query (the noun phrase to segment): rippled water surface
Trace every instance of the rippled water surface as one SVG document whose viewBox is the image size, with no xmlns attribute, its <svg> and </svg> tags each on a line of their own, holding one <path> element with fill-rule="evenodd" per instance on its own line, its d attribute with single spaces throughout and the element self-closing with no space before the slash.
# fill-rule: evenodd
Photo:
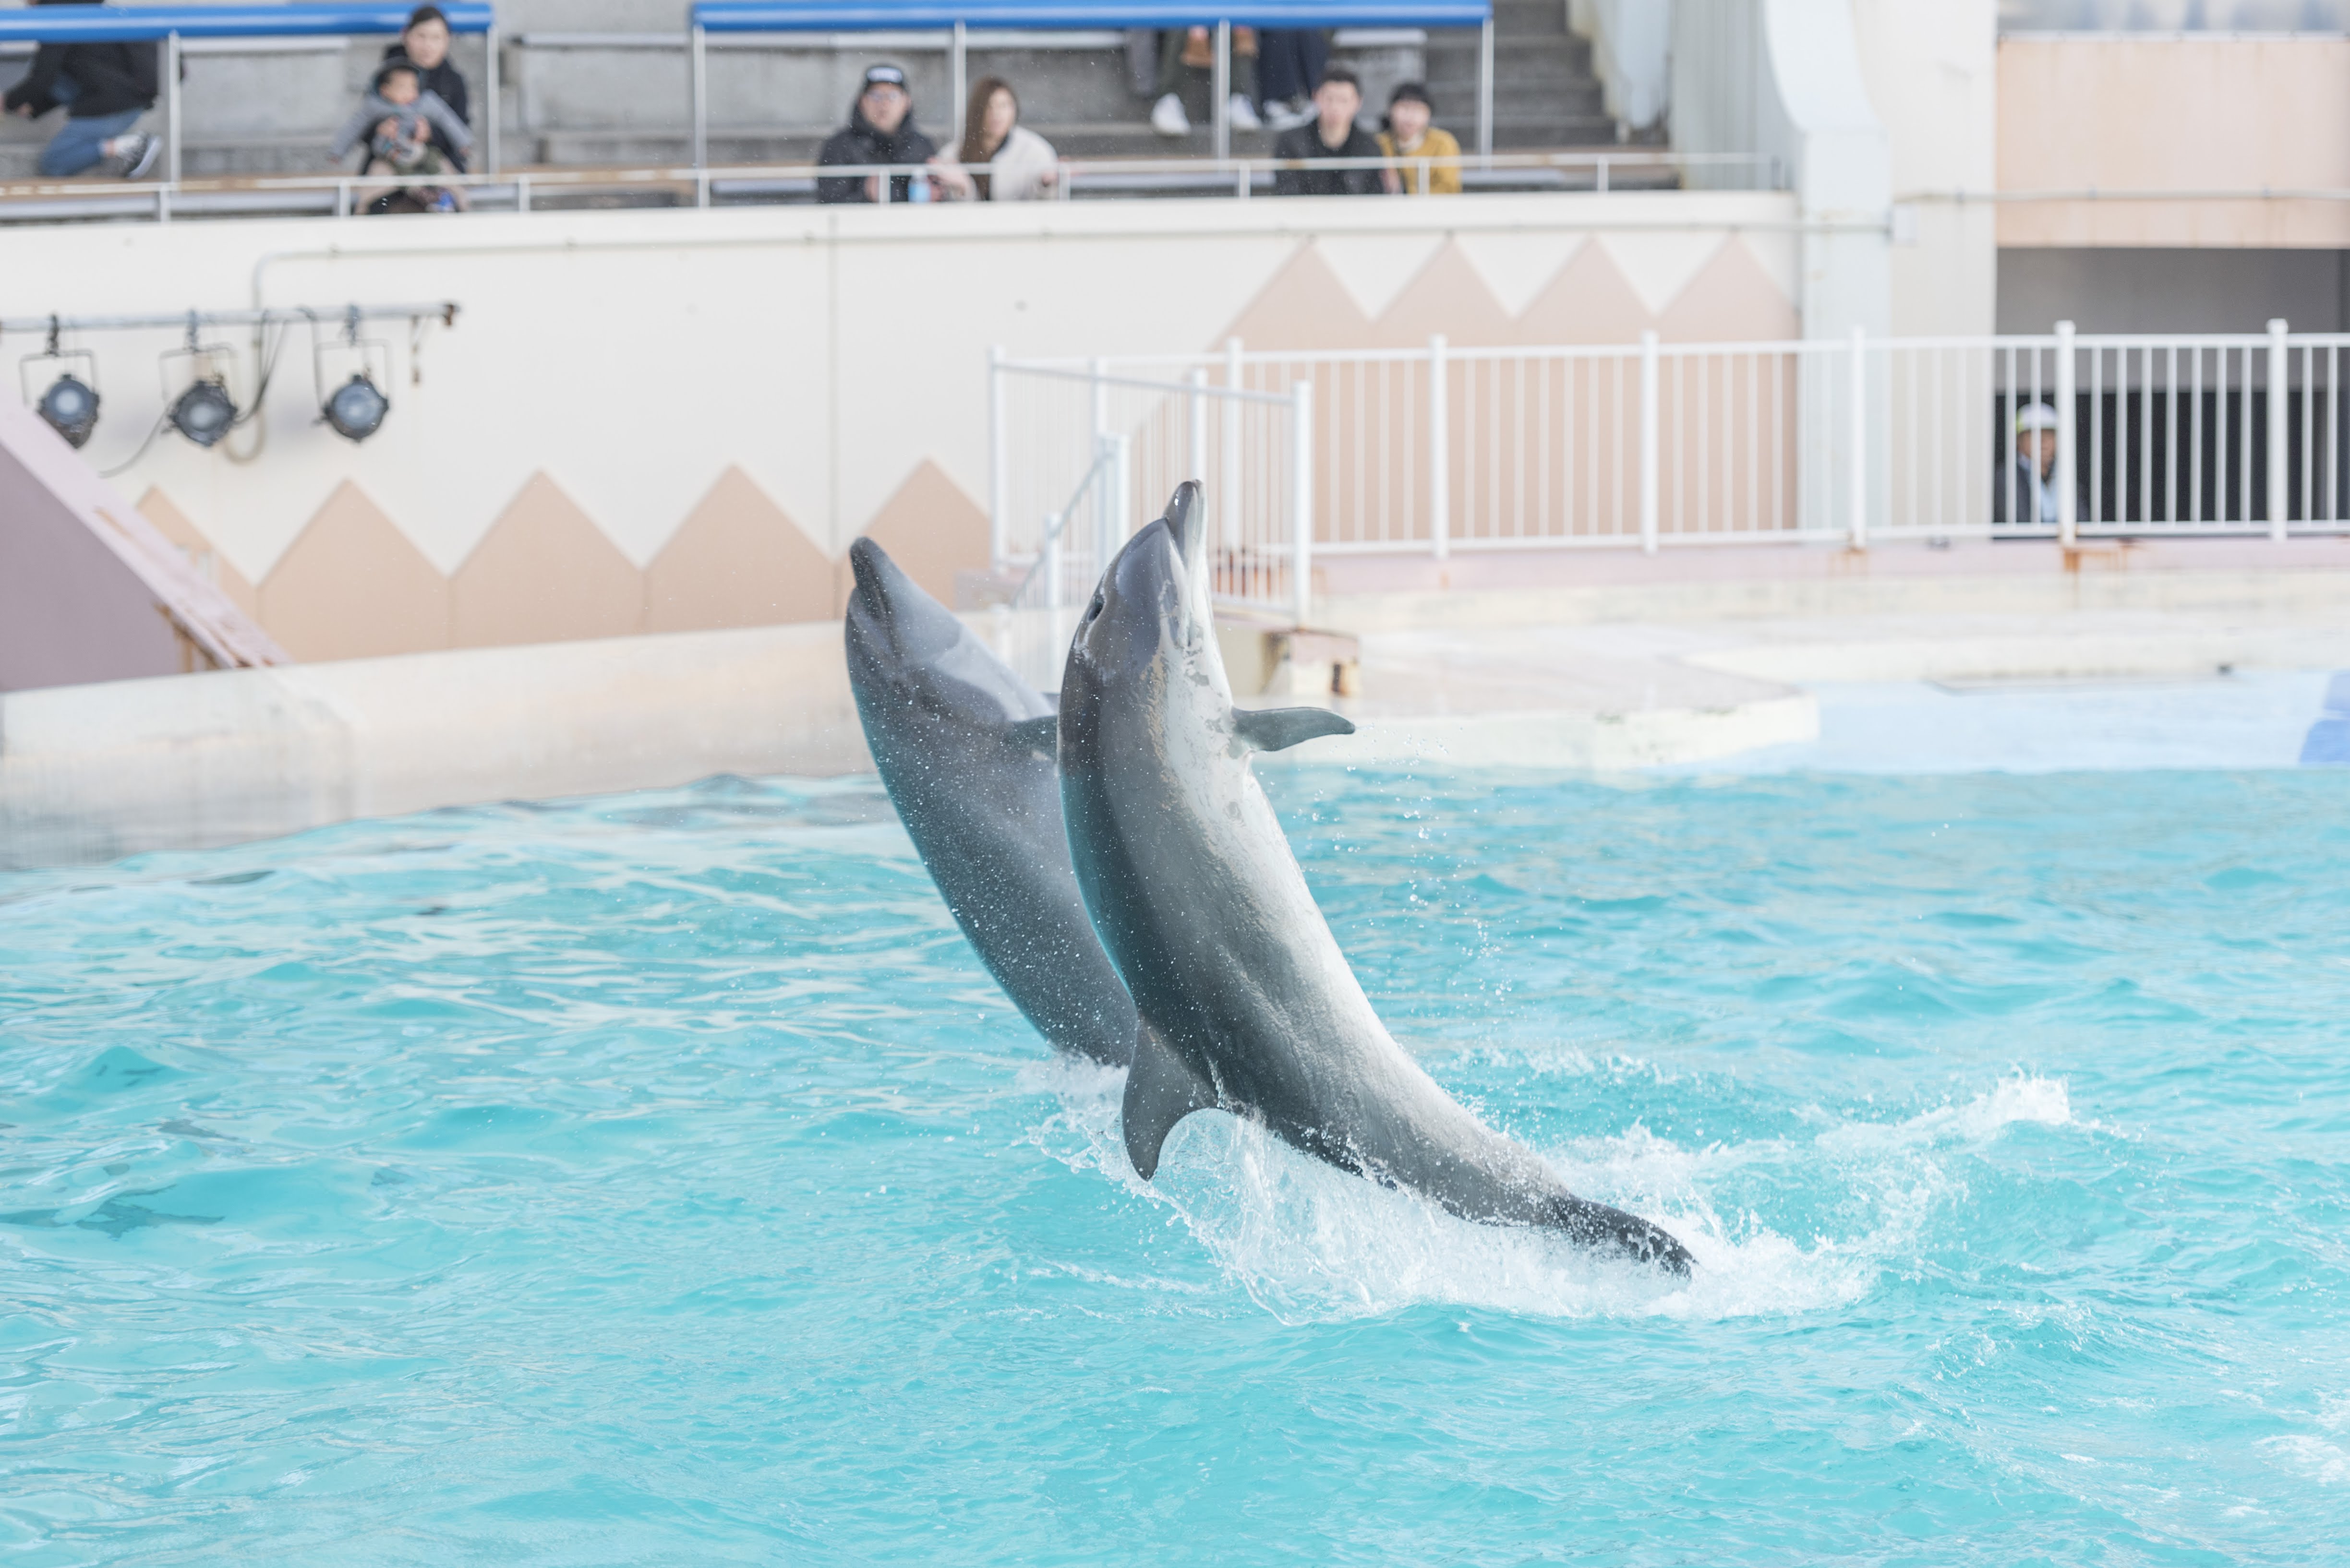
<svg viewBox="0 0 2350 1568">
<path fill-rule="evenodd" d="M 1389 1023 L 1443 1083 L 1601 1198 L 1666 1219 L 1702 1260 L 1684 1287 L 1594 1262 L 1538 1236 L 1467 1226 L 1304 1160 L 1221 1115 L 1185 1122 L 1153 1187 L 1126 1168 L 1110 1075 L 1054 1065 L 961 940 L 875 786 L 736 784 L 568 805 L 436 814 L 249 847 L 0 879 L 0 1543 L 12 1562 L 1025 1563 L 2158 1563 L 2340 1562 L 2350 1536 L 2350 778 L 2299 773 L 1503 784 L 1295 772 L 1270 781 L 1318 897 Z"/>
</svg>

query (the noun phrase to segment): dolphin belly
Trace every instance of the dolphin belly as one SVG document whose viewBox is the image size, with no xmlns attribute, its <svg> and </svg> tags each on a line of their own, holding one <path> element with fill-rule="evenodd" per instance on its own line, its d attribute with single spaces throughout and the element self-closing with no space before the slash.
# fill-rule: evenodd
<svg viewBox="0 0 2350 1568">
<path fill-rule="evenodd" d="M 1129 1061 L 1138 1027 L 1136 1010 L 1094 931 L 1074 878 L 1051 749 L 1052 701 L 1024 683 L 954 616 L 909 578 L 876 544 L 860 537 L 850 549 L 858 583 L 844 624 L 850 681 L 868 744 L 889 796 L 951 912 L 994 980 L 1035 1027 L 1057 1049 L 1116 1067 Z"/>
<path fill-rule="evenodd" d="M 1690 1254 L 1656 1224 L 1575 1196 L 1535 1154 L 1483 1124 L 1442 1090 L 1389 1036 L 1336 943 L 1249 763 L 1251 753 L 1350 726 L 1332 716 L 1239 714 L 1204 608 L 1203 560 L 1195 485 L 1182 486 L 1165 516 L 1137 534 L 1109 566 L 1073 640 L 1059 699 L 1058 753 L 1063 811 L 1078 889 L 1142 1020 L 1123 1107 L 1125 1140 L 1139 1174 L 1150 1178 L 1168 1131 L 1192 1110 L 1213 1107 L 1256 1118 L 1292 1146 L 1341 1168 L 1416 1191 L 1466 1220 L 1553 1229 L 1575 1241 L 1685 1273 Z"/>
</svg>

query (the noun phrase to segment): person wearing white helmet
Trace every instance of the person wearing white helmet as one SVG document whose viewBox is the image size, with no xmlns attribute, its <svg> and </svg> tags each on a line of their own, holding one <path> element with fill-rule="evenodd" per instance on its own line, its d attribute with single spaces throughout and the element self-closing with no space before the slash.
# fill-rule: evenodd
<svg viewBox="0 0 2350 1568">
<path fill-rule="evenodd" d="M 2012 463 L 2007 464 L 2004 482 L 1993 482 L 1993 524 L 2014 523 L 2053 524 L 2061 519 L 2060 496 L 2056 471 L 2059 443 L 2059 421 L 2056 410 L 2046 402 L 2035 402 L 2020 409 L 2015 418 Z"/>
</svg>

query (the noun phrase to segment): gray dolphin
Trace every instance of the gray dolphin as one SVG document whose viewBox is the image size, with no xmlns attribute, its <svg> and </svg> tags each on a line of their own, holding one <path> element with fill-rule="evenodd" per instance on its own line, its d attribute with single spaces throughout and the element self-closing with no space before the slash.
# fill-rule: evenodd
<svg viewBox="0 0 2350 1568">
<path fill-rule="evenodd" d="M 856 587 L 846 613 L 845 638 L 849 677 L 865 735 L 888 792 L 946 903 L 993 976 L 1032 1023 L 1056 1047 L 1118 1067 L 1128 1064 L 1138 1027 L 1135 1009 L 1095 935 L 1074 880 L 1054 770 L 1054 702 L 1022 680 L 867 538 L 850 546 Z"/>
<path fill-rule="evenodd" d="M 1138 1173 L 1152 1178 L 1168 1132 L 1191 1111 L 1213 1107 L 1257 1118 L 1285 1141 L 1336 1166 L 1416 1191 L 1471 1220 L 1554 1228 L 1576 1240 L 1686 1273 L 1692 1259 L 1678 1241 L 1647 1220 L 1575 1196 L 1535 1154 L 1486 1127 L 1446 1094 L 1388 1035 L 1334 940 L 1250 764 L 1250 753 L 1353 729 L 1345 719 L 1320 709 L 1237 711 L 1206 610 L 1197 484 L 1188 483 L 1111 563 L 1073 639 L 1060 696 L 1058 750 L 1063 810 L 1078 885 L 1100 935 L 1143 1020 L 1122 1104 L 1123 1138 Z"/>
</svg>

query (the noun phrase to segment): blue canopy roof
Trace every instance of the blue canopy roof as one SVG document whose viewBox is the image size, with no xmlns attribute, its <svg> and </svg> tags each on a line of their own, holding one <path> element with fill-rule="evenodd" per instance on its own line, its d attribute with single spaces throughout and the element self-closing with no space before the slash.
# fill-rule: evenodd
<svg viewBox="0 0 2350 1568">
<path fill-rule="evenodd" d="M 1182 26 L 1220 21 L 1265 27 L 1401 26 L 1479 26 L 1492 17 L 1491 0 L 1201 0 L 1192 5 L 1149 0 L 972 0 L 943 4 L 931 0 L 703 0 L 692 7 L 692 22 L 709 32 L 879 31 L 946 28 L 959 22 L 971 28 L 1076 29 Z"/>
<path fill-rule="evenodd" d="M 398 33 L 403 29 L 412 7 L 410 4 L 328 3 L 168 6 L 46 5 L 0 11 L 0 41 L 72 43 L 155 39 L 175 33 L 185 38 L 326 36 Z M 441 5 L 453 32 L 484 33 L 494 26 L 492 6 L 478 0 L 448 0 Z"/>
</svg>

